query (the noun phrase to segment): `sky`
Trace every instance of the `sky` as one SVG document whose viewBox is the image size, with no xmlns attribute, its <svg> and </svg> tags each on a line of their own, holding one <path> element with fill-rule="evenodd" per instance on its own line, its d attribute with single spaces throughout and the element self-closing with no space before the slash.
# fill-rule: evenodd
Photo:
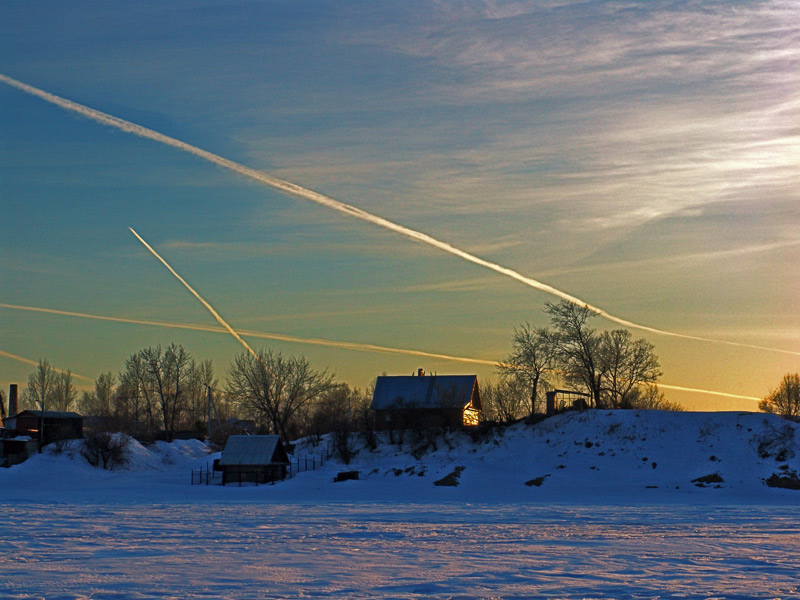
<svg viewBox="0 0 800 600">
<path fill-rule="evenodd" d="M 800 14 L 799 2 L 552 2 L 4 2 L 0 8 L 0 74 L 364 211 L 579 299 L 638 326 L 630 332 L 653 343 L 662 366 L 661 388 L 668 399 L 694 410 L 752 410 L 786 373 L 800 370 Z M 104 371 L 120 372 L 127 357 L 143 347 L 180 342 L 197 360 L 212 359 L 219 381 L 242 346 L 130 232 L 133 227 L 252 347 L 303 355 L 341 380 L 364 389 L 379 373 L 409 374 L 419 367 L 438 373 L 477 373 L 483 381 L 498 378 L 493 363 L 508 355 L 513 329 L 524 323 L 547 326 L 544 304 L 558 296 L 371 222 L 277 189 L 173 146 L 121 131 L 2 82 L 0 86 L 0 386 L 25 382 L 38 358 L 72 372 L 83 387 Z M 599 315 L 592 324 L 605 331 L 622 325 Z"/>
</svg>

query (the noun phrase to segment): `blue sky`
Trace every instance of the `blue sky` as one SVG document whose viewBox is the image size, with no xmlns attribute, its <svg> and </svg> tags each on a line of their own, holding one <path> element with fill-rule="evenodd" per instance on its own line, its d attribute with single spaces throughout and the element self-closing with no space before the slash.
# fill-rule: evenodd
<svg viewBox="0 0 800 600">
<path fill-rule="evenodd" d="M 798 364 L 800 315 L 800 7 L 794 2 L 550 2 L 201 2 L 6 2 L 0 9 L 0 74 L 133 122 L 379 215 L 556 287 L 626 319 L 663 330 L 772 348 L 779 352 L 648 335 L 663 363 L 663 383 L 761 398 Z M 1 303 L 131 319 L 214 325 L 213 319 L 127 231 L 134 226 L 235 328 L 496 360 L 508 353 L 512 329 L 524 321 L 545 326 L 544 302 L 555 298 L 423 245 L 250 181 L 173 148 L 116 131 L 3 84 L 0 88 L 0 188 L 5 226 L 0 241 Z M 213 358 L 219 377 L 241 347 L 227 336 L 0 308 L 0 351 L 33 361 L 41 357 L 91 379 L 106 370 L 118 371 L 127 355 L 146 345 L 181 342 L 199 359 Z M 490 366 L 249 338 L 252 344 L 300 354 L 361 388 L 382 372 L 409 373 L 418 365 L 432 371 L 494 373 Z M 751 401 L 666 390 L 668 397 L 694 408 L 753 408 Z M 0 355 L 0 383 L 25 382 L 30 364 Z M 597 318 L 598 328 L 617 327 Z"/>
</svg>

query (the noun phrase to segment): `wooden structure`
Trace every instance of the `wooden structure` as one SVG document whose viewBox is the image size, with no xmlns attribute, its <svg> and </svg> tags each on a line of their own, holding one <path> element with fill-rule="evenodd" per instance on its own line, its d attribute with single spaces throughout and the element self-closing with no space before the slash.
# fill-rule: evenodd
<svg viewBox="0 0 800 600">
<path fill-rule="evenodd" d="M 230 435 L 227 441 L 221 457 L 214 468 L 222 471 L 222 484 L 247 482 L 256 484 L 271 483 L 285 479 L 290 461 L 278 435 Z"/>
<path fill-rule="evenodd" d="M 12 431 L 18 436 L 26 436 L 42 441 L 42 446 L 55 441 L 69 439 L 79 439 L 83 437 L 83 416 L 73 412 L 25 410 L 4 419 L 4 429 Z"/>
<path fill-rule="evenodd" d="M 13 437 L 4 437 L 0 438 L 0 467 L 9 467 L 23 462 L 33 454 L 35 453 L 38 447 L 38 441 L 26 436 L 15 436 Z"/>
<path fill-rule="evenodd" d="M 376 428 L 380 430 L 397 429 L 406 429 L 419 426 L 437 426 L 455 428 L 478 425 L 482 408 L 478 383 L 476 375 L 427 375 L 420 369 L 417 376 L 381 376 L 377 378 L 371 406 L 376 418 Z"/>
<path fill-rule="evenodd" d="M 554 389 L 550 391 L 546 392 L 546 415 L 552 415 L 565 410 L 577 410 L 581 411 L 589 407 L 587 399 L 591 399 L 591 396 L 587 393 L 571 390 Z"/>
</svg>

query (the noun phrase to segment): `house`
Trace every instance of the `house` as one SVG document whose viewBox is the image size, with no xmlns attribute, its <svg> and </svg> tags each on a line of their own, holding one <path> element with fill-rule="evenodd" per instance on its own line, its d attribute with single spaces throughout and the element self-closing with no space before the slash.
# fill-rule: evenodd
<svg viewBox="0 0 800 600">
<path fill-rule="evenodd" d="M 455 428 L 478 425 L 482 408 L 479 389 L 476 375 L 426 375 L 421 368 L 416 376 L 381 376 L 377 378 L 371 406 L 376 418 L 376 428 L 380 430 L 393 429 L 405 429 L 420 424 Z"/>
<path fill-rule="evenodd" d="M 247 482 L 258 483 L 271 483 L 286 478 L 289 465 L 289 458 L 278 435 L 232 435 L 229 436 L 216 468 L 222 471 L 222 484 Z"/>
<path fill-rule="evenodd" d="M 4 419 L 4 428 L 14 432 L 18 436 L 26 436 L 40 440 L 40 428 L 43 429 L 42 441 L 44 445 L 55 441 L 69 439 L 79 439 L 83 437 L 83 416 L 73 412 L 25 410 Z"/>
<path fill-rule="evenodd" d="M 9 467 L 23 462 L 37 451 L 38 441 L 26 436 L 8 436 L 6 430 L 0 430 L 0 467 Z"/>
</svg>

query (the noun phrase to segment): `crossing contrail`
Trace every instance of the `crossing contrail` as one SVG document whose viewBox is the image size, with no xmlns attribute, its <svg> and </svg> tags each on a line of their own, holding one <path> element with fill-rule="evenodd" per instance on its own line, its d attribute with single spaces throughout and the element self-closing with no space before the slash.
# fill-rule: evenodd
<svg viewBox="0 0 800 600">
<path fill-rule="evenodd" d="M 39 362 L 0 350 L 0 356 L 4 357 L 35 366 L 39 366 Z M 90 378 L 76 373 L 51 366 L 53 370 L 59 373 L 65 374 L 69 373 L 74 378 L 91 382 L 94 381 Z"/>
<path fill-rule="evenodd" d="M 293 343 L 316 345 L 357 351 L 390 354 L 396 354 L 491 366 L 497 366 L 498 362 L 484 359 L 449 355 L 418 350 L 397 348 L 354 342 L 347 342 L 314 338 L 306 338 L 288 335 L 245 330 L 239 330 L 240 334 L 255 338 L 268 339 Z M 98 315 L 54 309 L 0 303 L 0 308 L 72 317 L 130 324 L 228 334 L 228 329 L 205 325 L 136 319 Z M 732 398 L 758 401 L 762 398 L 716 391 L 658 383 L 659 388 Z M 35 365 L 35 362 L 0 351 L 0 355 L 11 357 Z"/>
<path fill-rule="evenodd" d="M 238 329 L 238 334 L 250 337 L 302 344 L 315 345 L 356 351 L 404 355 L 458 362 L 495 366 L 497 361 L 485 359 L 457 356 L 418 350 L 389 347 L 379 345 L 314 338 L 307 338 L 289 335 Z M 24 306 L 0 303 L 0 308 L 112 322 L 158 327 L 230 334 L 228 329 L 206 325 L 178 323 L 107 316 L 37 307 Z"/>
<path fill-rule="evenodd" d="M 240 336 L 217 312 L 208 302 L 204 299 L 165 261 L 133 228 L 128 228 L 133 234 L 147 249 L 151 253 L 193 294 L 225 329 L 229 333 L 252 355 L 261 362 L 259 355 Z"/>
<path fill-rule="evenodd" d="M 514 270 L 486 260 L 419 231 L 404 226 L 301 186 L 269 175 L 150 129 L 66 99 L 1 74 L 0 81 L 67 110 L 80 114 L 95 121 L 134 135 L 171 146 L 290 195 L 308 200 L 341 213 L 381 227 L 486 268 L 538 290 L 580 306 L 585 307 L 611 321 L 626 327 L 659 335 L 703 342 L 755 349 L 800 356 L 800 352 L 685 334 L 664 330 L 636 323 L 614 315 L 566 292 L 524 275 Z"/>
</svg>

